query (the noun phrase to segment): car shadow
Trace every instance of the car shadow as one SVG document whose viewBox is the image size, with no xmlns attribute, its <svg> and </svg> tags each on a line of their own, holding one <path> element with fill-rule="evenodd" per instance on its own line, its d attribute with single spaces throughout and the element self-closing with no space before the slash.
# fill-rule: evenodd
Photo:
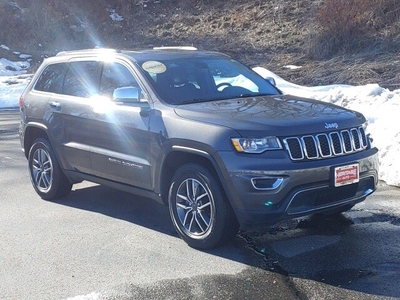
<svg viewBox="0 0 400 300">
<path fill-rule="evenodd" d="M 57 201 L 57 204 L 97 213 L 121 220 L 152 230 L 180 239 L 170 219 L 168 207 L 152 199 L 142 197 L 96 184 L 88 186 L 79 187 L 74 187 L 69 195 Z M 200 250 L 207 253 L 249 265 L 255 267 L 260 267 L 260 259 L 263 260 L 251 247 L 248 247 L 246 240 L 238 234 L 229 244 L 209 250 Z M 195 251 L 201 251 L 196 249 Z"/>
<path fill-rule="evenodd" d="M 57 202 L 58 204 L 98 213 L 114 218 L 122 220 L 144 227 L 172 236 L 179 237 L 170 221 L 168 207 L 159 203 L 155 200 L 141 197 L 121 191 L 99 185 L 94 185 L 88 187 L 73 189 L 69 195 Z"/>
</svg>

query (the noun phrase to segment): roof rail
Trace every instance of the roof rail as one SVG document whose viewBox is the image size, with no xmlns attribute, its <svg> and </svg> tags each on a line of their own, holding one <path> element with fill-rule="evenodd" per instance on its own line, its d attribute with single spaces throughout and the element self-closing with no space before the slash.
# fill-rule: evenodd
<svg viewBox="0 0 400 300">
<path fill-rule="evenodd" d="M 154 50 L 192 50 L 190 51 L 199 50 L 196 47 L 190 46 L 164 46 L 160 47 L 153 47 Z"/>
<path fill-rule="evenodd" d="M 84 49 L 80 50 L 62 51 L 57 53 L 56 56 L 60 56 L 74 54 L 84 54 L 103 53 L 117 53 L 118 51 L 114 49 L 106 48 L 96 48 L 92 49 Z"/>
</svg>

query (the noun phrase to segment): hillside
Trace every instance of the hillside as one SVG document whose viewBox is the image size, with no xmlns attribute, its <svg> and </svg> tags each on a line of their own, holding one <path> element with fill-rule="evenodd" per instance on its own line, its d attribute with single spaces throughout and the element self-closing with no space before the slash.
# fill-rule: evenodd
<svg viewBox="0 0 400 300">
<path fill-rule="evenodd" d="M 356 19 L 367 29 L 349 31 L 345 39 L 332 41 L 336 38 L 337 28 L 330 35 L 322 25 L 327 24 L 330 14 L 321 12 L 321 8 L 326 1 L 298 0 L 248 1 L 235 0 L 227 1 L 203 0 L 188 0 L 124 1 L 88 0 L 82 3 L 76 0 L 38 0 L 32 1 L 26 0 L 4 1 L 0 2 L 0 44 L 6 44 L 13 51 L 5 51 L 0 48 L 0 57 L 13 58 L 12 52 L 17 50 L 34 55 L 33 70 L 37 67 L 44 55 L 53 55 L 56 51 L 99 46 L 126 49 L 148 48 L 153 46 L 192 45 L 200 49 L 223 51 L 252 66 L 262 66 L 269 69 L 289 81 L 303 85 L 324 85 L 337 83 L 357 85 L 371 83 L 377 83 L 391 89 L 400 88 L 400 5 L 397 0 L 381 0 L 378 9 L 365 6 Z M 299 66 L 302 68 L 288 68 L 287 65 Z M 363 0 L 363 4 L 368 3 L 375 0 Z M 335 0 L 340 4 L 344 0 Z M 344 27 L 340 23 L 339 31 Z"/>
</svg>

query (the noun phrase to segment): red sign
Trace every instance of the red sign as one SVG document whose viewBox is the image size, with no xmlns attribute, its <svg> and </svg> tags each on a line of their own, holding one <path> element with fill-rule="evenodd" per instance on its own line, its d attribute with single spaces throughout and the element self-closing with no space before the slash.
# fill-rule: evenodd
<svg viewBox="0 0 400 300">
<path fill-rule="evenodd" d="M 335 181 L 335 187 L 346 185 L 359 182 L 359 165 L 357 164 L 353 164 L 351 165 L 339 167 L 336 167 L 334 171 Z"/>
</svg>

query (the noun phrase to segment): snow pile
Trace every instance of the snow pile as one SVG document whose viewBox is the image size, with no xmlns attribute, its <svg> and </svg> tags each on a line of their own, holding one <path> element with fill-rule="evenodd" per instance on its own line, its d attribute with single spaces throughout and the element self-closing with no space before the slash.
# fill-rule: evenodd
<svg viewBox="0 0 400 300">
<path fill-rule="evenodd" d="M 18 107 L 18 103 L 20 96 L 32 77 L 32 74 L 26 74 L 14 76 L 3 76 L 0 68 L 0 109 L 9 109 Z M 14 72 L 18 74 L 18 71 Z M 8 74 L 10 72 L 4 72 Z"/>
<path fill-rule="evenodd" d="M 310 87 L 299 86 L 286 81 L 273 73 L 264 68 L 258 67 L 253 69 L 264 77 L 271 77 L 275 79 L 278 88 L 287 94 L 310 98 L 332 103 L 361 112 L 367 119 L 368 123 L 367 132 L 372 136 L 375 146 L 380 150 L 379 154 L 380 164 L 380 179 L 385 181 L 388 185 L 400 186 L 400 144 L 400 132 L 397 125 L 396 120 L 400 114 L 400 90 L 392 91 L 382 88 L 376 84 L 361 86 L 337 85 Z M 32 74 L 25 74 L 26 70 L 29 66 L 29 55 L 20 55 L 19 57 L 24 60 L 19 62 L 14 62 L 4 59 L 0 59 L 0 109 L 9 108 L 17 108 L 20 95 L 32 77 Z M 1 45 L 4 50 L 7 46 Z"/>
<path fill-rule="evenodd" d="M 23 61 L 13 62 L 9 60 L 2 58 L 0 58 L 0 74 L 3 75 L 13 75 L 22 74 L 26 73 L 26 69 L 30 68 L 30 63 L 27 61 Z"/>
<path fill-rule="evenodd" d="M 28 83 L 32 76 L 25 71 L 30 67 L 31 55 L 27 54 L 22 54 L 19 52 L 14 52 L 12 53 L 17 56 L 22 60 L 14 62 L 4 58 L 0 58 L 0 109 L 5 108 L 14 108 L 18 106 L 18 101 L 21 94 L 25 87 Z M 8 46 L 1 44 L 0 48 L 7 51 L 11 51 Z"/>
</svg>

